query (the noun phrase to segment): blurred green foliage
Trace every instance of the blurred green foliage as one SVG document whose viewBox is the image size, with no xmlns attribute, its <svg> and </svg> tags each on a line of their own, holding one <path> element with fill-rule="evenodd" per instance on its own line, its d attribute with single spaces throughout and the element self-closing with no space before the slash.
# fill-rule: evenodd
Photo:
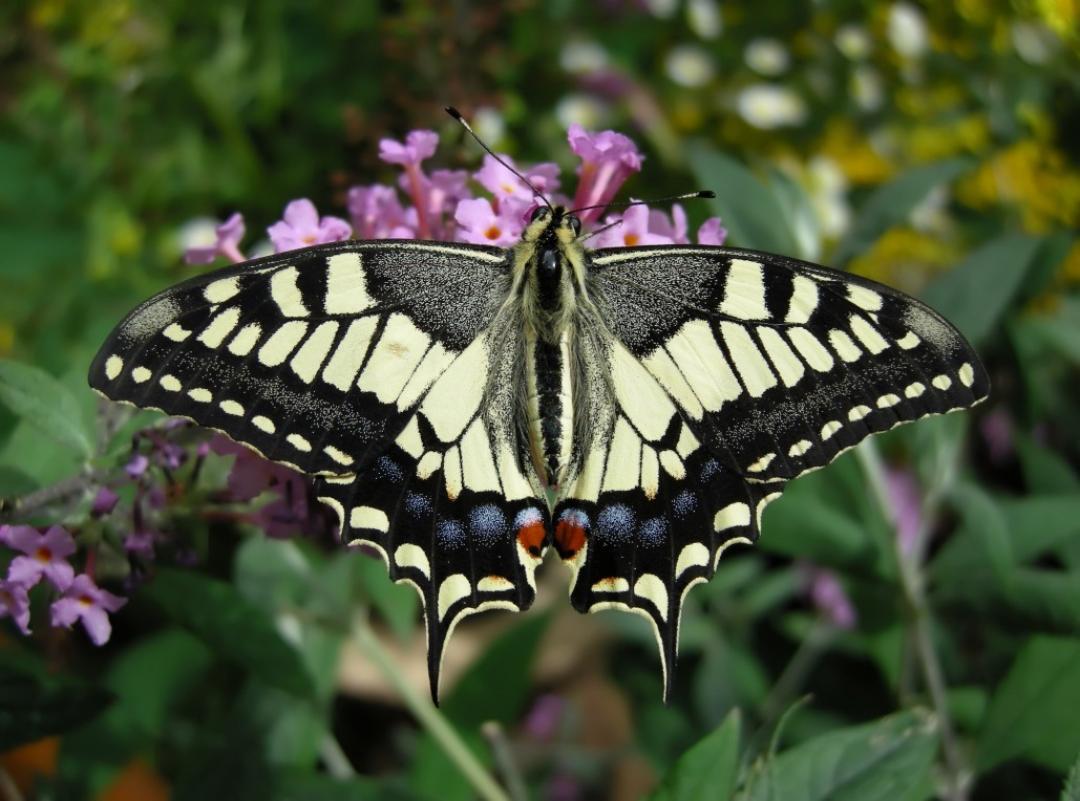
<svg viewBox="0 0 1080 801">
<path fill-rule="evenodd" d="M 687 598 L 677 695 L 661 705 L 651 634 L 639 619 L 599 615 L 611 638 L 592 639 L 571 665 L 533 682 L 537 653 L 562 647 L 542 613 L 489 640 L 441 710 L 486 769 L 507 774 L 480 725 L 500 721 L 511 763 L 535 798 L 883 799 L 1077 797 L 1076 767 L 1069 790 L 1061 790 L 1080 745 L 1080 397 L 1080 147 L 1080 8 L 1069 0 L 937 4 L 826 2 L 802 5 L 692 0 L 299 3 L 25 0 L 0 7 L 0 358 L 0 430 L 0 494 L 11 499 L 93 471 L 119 471 L 146 416 L 111 425 L 83 383 L 87 363 L 119 316 L 153 291 L 193 273 L 180 261 L 186 223 L 242 209 L 252 230 L 272 223 L 297 196 L 340 210 L 349 185 L 394 180 L 396 171 L 376 160 L 378 138 L 430 127 L 443 134 L 440 167 L 475 167 L 478 153 L 440 109 L 452 103 L 474 118 L 493 146 L 521 161 L 570 161 L 563 133 L 569 121 L 624 131 L 645 148 L 649 161 L 626 191 L 637 198 L 711 187 L 734 244 L 787 253 L 858 272 L 922 296 L 975 341 L 994 379 L 994 397 L 975 413 L 925 421 L 878 438 L 876 447 L 795 482 L 765 517 L 760 547 L 726 555 L 714 580 Z M 0 759 L 28 798 L 214 798 L 469 798 L 472 791 L 439 741 L 384 696 L 345 693 L 338 668 L 358 609 L 403 644 L 419 635 L 415 595 L 388 582 L 380 562 L 312 541 L 269 541 L 233 514 L 199 515 L 225 481 L 229 460 L 210 456 L 196 475 L 181 473 L 188 511 L 169 520 L 202 559 L 197 569 L 160 566 L 117 617 L 113 641 L 96 651 L 77 633 L 49 632 L 35 596 L 35 636 L 24 640 L 6 620 L 0 647 L 0 748 L 27 746 Z M 820 569 L 839 584 L 857 618 L 843 627 L 807 594 L 807 572 Z M 86 541 L 109 535 L 81 499 L 37 513 L 32 523 L 64 523 Z M 917 518 L 925 548 L 913 557 L 896 544 L 904 513 Z M 915 493 L 890 495 L 899 475 Z"/>
</svg>

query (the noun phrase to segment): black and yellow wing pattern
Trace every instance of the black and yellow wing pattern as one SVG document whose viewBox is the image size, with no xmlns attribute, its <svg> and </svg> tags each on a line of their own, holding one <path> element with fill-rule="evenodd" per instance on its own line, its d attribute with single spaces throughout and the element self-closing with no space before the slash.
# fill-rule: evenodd
<svg viewBox="0 0 1080 801">
<path fill-rule="evenodd" d="M 874 282 L 781 256 L 713 247 L 663 246 L 596 250 L 589 255 L 591 285 L 612 336 L 608 350 L 611 395 L 597 406 L 606 412 L 579 474 L 553 512 L 554 544 L 575 575 L 570 600 L 581 612 L 614 607 L 644 615 L 655 627 L 665 671 L 665 690 L 670 688 L 677 648 L 679 618 L 684 597 L 692 586 L 711 577 L 726 546 L 756 541 L 763 509 L 797 476 L 824 465 L 869 435 L 925 416 L 970 407 L 987 396 L 990 382 L 972 348 L 946 320 L 920 302 Z"/>
<path fill-rule="evenodd" d="M 495 317 L 509 290 L 508 251 L 495 248 L 395 241 L 334 243 L 268 257 L 206 274 L 171 288 L 141 304 L 115 329 L 90 368 L 90 384 L 109 398 L 180 415 L 220 431 L 271 459 L 316 476 L 318 498 L 336 511 L 345 541 L 372 546 L 384 556 L 392 579 L 414 584 L 425 603 L 432 688 L 436 691 L 443 647 L 460 616 L 485 608 L 525 609 L 534 598 L 533 572 L 546 547 L 548 511 L 540 490 L 522 469 L 511 397 L 486 388 L 512 385 L 520 332 Z"/>
</svg>

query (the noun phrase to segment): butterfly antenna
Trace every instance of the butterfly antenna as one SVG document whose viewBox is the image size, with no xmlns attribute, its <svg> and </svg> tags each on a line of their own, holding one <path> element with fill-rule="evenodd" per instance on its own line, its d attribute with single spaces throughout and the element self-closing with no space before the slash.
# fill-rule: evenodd
<svg viewBox="0 0 1080 801">
<path fill-rule="evenodd" d="M 696 199 L 711 199 L 716 197 L 716 193 L 708 189 L 694 192 L 649 200 L 639 200 L 617 203 L 611 203 L 599 204 L 576 208 L 566 212 L 571 214 L 583 211 L 599 208 L 624 208 L 639 205 L 646 205 L 659 204 L 683 200 Z"/>
<path fill-rule="evenodd" d="M 614 227 L 621 225 L 625 222 L 621 218 L 600 228 L 590 232 L 583 236 L 579 237 L 579 241 L 583 242 Z"/>
<path fill-rule="evenodd" d="M 551 204 L 532 182 L 491 149 L 475 132 L 457 109 L 451 106 L 446 106 L 445 111 L 465 128 L 465 129 L 480 146 L 500 164 L 527 185 L 538 198 L 554 213 L 554 209 Z"/>
</svg>

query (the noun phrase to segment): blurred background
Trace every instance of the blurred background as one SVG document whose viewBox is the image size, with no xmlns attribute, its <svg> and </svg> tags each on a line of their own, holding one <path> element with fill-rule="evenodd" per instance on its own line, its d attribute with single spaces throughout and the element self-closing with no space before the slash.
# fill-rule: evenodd
<svg viewBox="0 0 1080 801">
<path fill-rule="evenodd" d="M 0 799 L 679 799 L 1080 799 L 1080 775 L 1064 786 L 1080 749 L 1080 304 L 1080 6 L 1073 0 L 959 0 L 955 3 L 665 0 L 391 2 L 18 0 L 0 6 L 0 515 L 77 547 L 69 561 L 107 590 L 78 608 L 82 627 L 51 627 L 59 601 L 44 579 L 29 592 L 0 584 Z M 433 168 L 477 171 L 481 154 L 441 108 L 457 105 L 491 146 L 525 165 L 554 160 L 574 185 L 567 126 L 617 130 L 633 139 L 647 158 L 621 194 L 645 199 L 707 187 L 719 198 L 687 205 L 691 226 L 718 214 L 732 244 L 794 255 L 879 280 L 929 301 L 972 339 L 991 373 L 994 395 L 978 409 L 897 429 L 794 484 L 766 513 L 759 546 L 727 553 L 715 579 L 688 596 L 675 697 L 662 705 L 658 658 L 647 622 L 618 612 L 582 617 L 566 604 L 566 571 L 549 559 L 535 608 L 523 615 L 483 614 L 462 624 L 448 651 L 441 710 L 428 705 L 419 609 L 412 589 L 390 585 L 380 559 L 335 547 L 326 515 L 308 502 L 305 483 L 197 430 L 100 404 L 85 385 L 86 366 L 110 329 L 137 300 L 200 271 L 181 257 L 235 210 L 245 215 L 250 256 L 290 200 L 309 197 L 323 213 L 346 218 L 349 187 L 397 181 L 399 170 L 379 160 L 379 140 L 426 128 L 441 134 Z M 0 564 L 20 558 L 16 529 L 6 529 Z"/>
</svg>

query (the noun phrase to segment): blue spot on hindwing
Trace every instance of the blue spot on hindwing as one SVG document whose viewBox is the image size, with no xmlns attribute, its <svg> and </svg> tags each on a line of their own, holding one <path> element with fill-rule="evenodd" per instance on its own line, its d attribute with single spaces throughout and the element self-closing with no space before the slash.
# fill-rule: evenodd
<svg viewBox="0 0 1080 801">
<path fill-rule="evenodd" d="M 493 504 L 482 504 L 472 509 L 469 514 L 469 528 L 472 538 L 486 545 L 495 545 L 507 531 L 507 520 L 505 515 L 499 507 Z"/>
<path fill-rule="evenodd" d="M 704 481 L 708 481 L 720 472 L 720 463 L 714 459 L 710 458 L 703 465 L 701 469 L 701 479 Z"/>
<path fill-rule="evenodd" d="M 681 519 L 687 517 L 695 511 L 698 505 L 698 500 L 696 495 L 690 490 L 684 489 L 672 500 L 672 510 L 675 516 Z"/>
<path fill-rule="evenodd" d="M 635 516 L 631 508 L 624 504 L 617 504 L 606 506 L 599 514 L 597 520 L 597 533 L 601 538 L 622 543 L 629 542 L 633 535 Z"/>
<path fill-rule="evenodd" d="M 466 537 L 464 525 L 459 521 L 451 519 L 441 519 L 436 526 L 436 535 L 440 545 L 452 549 L 456 549 L 464 545 Z"/>
<path fill-rule="evenodd" d="M 415 518 L 423 518 L 432 513 L 432 504 L 429 496 L 414 492 L 409 492 L 405 498 L 404 505 L 407 512 Z"/>
<path fill-rule="evenodd" d="M 656 517 L 647 520 L 643 522 L 639 530 L 640 539 L 645 543 L 651 546 L 658 546 L 663 544 L 667 541 L 669 528 L 667 521 L 660 517 Z"/>
</svg>

